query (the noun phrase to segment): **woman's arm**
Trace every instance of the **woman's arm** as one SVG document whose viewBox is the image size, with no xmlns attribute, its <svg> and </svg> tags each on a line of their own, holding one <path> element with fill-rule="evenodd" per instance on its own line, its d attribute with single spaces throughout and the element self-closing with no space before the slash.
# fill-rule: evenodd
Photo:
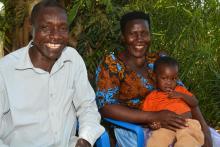
<svg viewBox="0 0 220 147">
<path fill-rule="evenodd" d="M 207 124 L 206 123 L 205 119 L 204 119 L 200 110 L 198 106 L 197 107 L 191 108 L 192 116 L 192 118 L 196 119 L 200 122 L 202 129 L 203 132 L 205 137 L 205 145 L 204 143 L 203 147 L 212 147 L 212 141 L 210 131 Z"/>
<path fill-rule="evenodd" d="M 154 112 L 147 112 L 135 109 L 132 109 L 128 107 L 118 104 L 109 104 L 111 105 L 106 105 L 102 108 L 100 110 L 102 116 L 118 120 L 134 123 L 146 124 L 150 124 L 153 122 L 160 122 L 161 126 L 168 129 L 176 131 L 174 130 L 182 128 L 185 126 L 185 121 L 182 117 L 178 115 L 173 112 L 165 110 L 164 111 Z"/>
</svg>

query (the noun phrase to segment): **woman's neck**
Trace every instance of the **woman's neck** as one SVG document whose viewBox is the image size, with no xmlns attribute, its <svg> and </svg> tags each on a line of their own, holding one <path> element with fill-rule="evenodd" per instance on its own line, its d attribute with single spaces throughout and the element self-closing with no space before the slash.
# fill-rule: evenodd
<svg viewBox="0 0 220 147">
<path fill-rule="evenodd" d="M 146 60 L 145 56 L 141 57 L 137 57 L 133 56 L 127 52 L 125 52 L 124 60 L 127 65 L 132 68 L 137 69 L 143 68 L 146 64 Z"/>
<path fill-rule="evenodd" d="M 148 73 L 148 69 L 145 67 L 147 67 L 147 63 L 145 55 L 142 57 L 137 58 L 137 57 L 131 55 L 127 52 L 125 52 L 127 51 L 123 52 L 123 54 L 122 58 L 121 58 L 124 63 L 128 68 L 129 69 L 137 73 L 138 74 L 142 75 L 145 79 L 149 79 Z"/>
</svg>

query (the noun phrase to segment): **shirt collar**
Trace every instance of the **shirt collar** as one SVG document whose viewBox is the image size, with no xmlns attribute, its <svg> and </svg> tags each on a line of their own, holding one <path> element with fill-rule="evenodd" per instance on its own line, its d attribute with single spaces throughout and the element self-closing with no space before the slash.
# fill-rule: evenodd
<svg viewBox="0 0 220 147">
<path fill-rule="evenodd" d="M 32 41 L 30 41 L 27 46 L 24 47 L 24 52 L 23 52 L 20 54 L 18 55 L 20 56 L 17 64 L 15 67 L 17 69 L 29 69 L 34 68 L 32 63 L 30 59 L 29 52 L 28 52 L 30 47 L 32 47 Z"/>
<path fill-rule="evenodd" d="M 28 45 L 24 47 L 24 53 L 23 51 L 21 55 L 20 53 L 20 58 L 16 66 L 14 67 L 17 69 L 23 70 L 28 69 L 34 69 L 34 67 L 31 61 L 29 54 L 29 49 L 33 46 L 32 44 L 33 40 L 31 40 L 28 44 Z M 62 65 L 66 62 L 73 62 L 73 57 L 69 54 L 67 48 L 69 47 L 65 47 L 61 55 L 57 61 L 56 61 L 54 65 L 58 66 L 59 67 L 64 66 Z"/>
</svg>

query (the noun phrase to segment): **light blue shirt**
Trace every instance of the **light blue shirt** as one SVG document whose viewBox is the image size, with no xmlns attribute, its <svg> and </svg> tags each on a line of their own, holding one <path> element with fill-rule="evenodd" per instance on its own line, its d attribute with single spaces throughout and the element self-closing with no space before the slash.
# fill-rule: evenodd
<svg viewBox="0 0 220 147">
<path fill-rule="evenodd" d="M 78 138 L 76 136 L 77 118 L 79 123 L 79 137 L 87 140 L 93 145 L 97 138 L 103 133 L 104 129 L 100 124 L 100 118 L 95 101 L 95 94 L 88 80 L 86 67 L 83 60 L 76 50 L 70 47 L 66 47 L 62 53 L 61 57 L 55 63 L 50 73 L 39 68 L 34 67 L 30 59 L 28 51 L 31 46 L 31 42 L 29 45 L 14 52 L 6 56 L 0 60 L 0 147 L 6 146 L 15 147 L 65 147 L 74 146 Z"/>
</svg>

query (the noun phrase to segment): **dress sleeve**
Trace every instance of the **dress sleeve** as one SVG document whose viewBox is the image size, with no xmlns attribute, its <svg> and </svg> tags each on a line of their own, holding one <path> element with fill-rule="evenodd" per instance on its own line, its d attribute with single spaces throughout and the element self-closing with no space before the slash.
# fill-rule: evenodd
<svg viewBox="0 0 220 147">
<path fill-rule="evenodd" d="M 115 56 L 111 54 L 111 55 L 105 57 L 103 61 L 98 67 L 96 71 L 96 98 L 97 104 L 99 109 L 108 104 L 118 104 L 119 102 L 117 98 L 116 98 L 118 93 L 120 89 L 120 80 L 122 77 L 124 73 L 124 68 L 122 64 L 117 60 Z"/>
</svg>

